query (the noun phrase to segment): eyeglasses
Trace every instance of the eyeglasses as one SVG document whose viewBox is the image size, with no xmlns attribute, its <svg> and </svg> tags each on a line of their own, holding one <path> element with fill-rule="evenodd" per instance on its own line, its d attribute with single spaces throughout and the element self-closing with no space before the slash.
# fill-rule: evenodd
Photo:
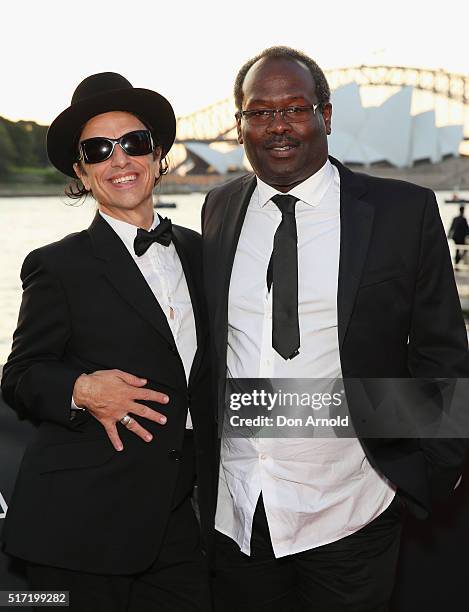
<svg viewBox="0 0 469 612">
<path fill-rule="evenodd" d="M 112 156 L 115 146 L 118 144 L 127 155 L 134 156 L 140 156 L 152 153 L 155 147 L 150 130 L 137 130 L 126 133 L 117 139 L 113 139 L 104 137 L 95 137 L 83 140 L 79 144 L 80 155 L 77 161 L 84 161 L 90 164 L 98 163 L 107 160 Z"/>
<path fill-rule="evenodd" d="M 238 111 L 237 116 L 245 118 L 249 124 L 257 126 L 267 125 L 274 121 L 276 115 L 280 114 L 283 120 L 289 123 L 299 123 L 308 121 L 320 105 L 318 104 L 314 104 L 309 106 L 294 106 L 277 109 L 266 109 L 244 110 Z"/>
</svg>

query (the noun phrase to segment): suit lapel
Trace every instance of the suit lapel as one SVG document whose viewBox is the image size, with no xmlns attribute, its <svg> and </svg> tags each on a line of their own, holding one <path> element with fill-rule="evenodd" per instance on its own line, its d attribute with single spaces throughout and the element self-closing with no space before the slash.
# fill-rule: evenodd
<svg viewBox="0 0 469 612">
<path fill-rule="evenodd" d="M 202 303 L 203 297 L 197 290 L 197 284 L 202 284 L 201 273 L 193 263 L 201 256 L 191 252 L 191 246 L 187 239 L 185 234 L 177 226 L 173 226 L 173 241 L 181 263 L 187 284 L 191 300 L 196 329 L 197 343 L 197 348 L 191 368 L 189 379 L 190 383 L 194 378 L 200 365 L 205 345 L 207 332 L 207 327 L 204 321 L 203 305 Z"/>
<path fill-rule="evenodd" d="M 218 258 L 216 268 L 218 277 L 215 281 L 216 286 L 221 287 L 220 298 L 215 315 L 215 330 L 223 330 L 223 333 L 217 334 L 216 342 L 220 358 L 225 359 L 226 355 L 227 329 L 227 309 L 229 288 L 234 259 L 241 230 L 251 196 L 256 186 L 256 176 L 248 175 L 228 197 L 222 222 L 217 251 Z"/>
<path fill-rule="evenodd" d="M 374 205 L 364 199 L 366 188 L 363 182 L 359 177 L 343 166 L 336 160 L 331 158 L 332 163 L 337 166 L 340 174 L 340 217 L 341 221 L 340 240 L 340 250 L 337 303 L 338 307 L 338 325 L 339 347 L 342 347 L 352 313 L 368 250 L 369 242 L 371 237 L 374 215 Z"/>
<path fill-rule="evenodd" d="M 138 313 L 141 317 L 148 321 L 159 335 L 163 337 L 171 346 L 175 347 L 174 339 L 165 315 L 158 302 L 136 264 L 133 260 L 124 244 L 107 222 L 97 213 L 88 231 L 93 245 L 95 256 L 105 262 L 103 270 L 106 277 L 123 299 L 127 301 Z"/>
</svg>

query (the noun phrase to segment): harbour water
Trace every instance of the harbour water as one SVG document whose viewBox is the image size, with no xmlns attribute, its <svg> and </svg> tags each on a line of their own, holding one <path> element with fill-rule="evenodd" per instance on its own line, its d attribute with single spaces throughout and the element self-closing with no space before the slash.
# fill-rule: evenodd
<svg viewBox="0 0 469 612">
<path fill-rule="evenodd" d="M 0 198 L 0 229 L 2 238 L 0 262 L 0 364 L 4 363 L 10 351 L 12 335 L 16 325 L 21 296 L 20 270 L 23 260 L 31 250 L 59 239 L 67 234 L 81 230 L 89 225 L 95 213 L 95 203 L 91 199 L 80 206 L 69 206 L 65 198 L 42 198 Z M 194 193 L 185 195 L 165 195 L 162 201 L 174 201 L 178 206 L 174 209 L 160 209 L 160 214 L 171 218 L 173 222 L 200 231 L 200 212 L 204 199 L 204 193 Z M 453 217 L 459 213 L 459 205 L 444 203 L 445 198 L 451 197 L 451 192 L 439 191 L 437 197 L 444 226 L 447 231 Z M 460 196 L 469 199 L 469 191 L 461 191 Z"/>
</svg>

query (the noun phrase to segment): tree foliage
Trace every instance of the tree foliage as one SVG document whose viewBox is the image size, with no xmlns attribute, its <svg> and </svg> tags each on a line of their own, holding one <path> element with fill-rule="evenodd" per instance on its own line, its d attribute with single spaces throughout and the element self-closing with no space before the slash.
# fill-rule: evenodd
<svg viewBox="0 0 469 612">
<path fill-rule="evenodd" d="M 15 149 L 11 140 L 8 132 L 4 125 L 0 121 L 0 178 L 6 177 L 9 173 L 16 154 Z"/>
<path fill-rule="evenodd" d="M 46 152 L 46 140 L 47 126 L 43 126 L 31 121 L 22 121 L 14 122 L 0 117 L 0 178 L 8 178 L 12 173 L 14 168 L 47 168 L 49 165 Z"/>
</svg>

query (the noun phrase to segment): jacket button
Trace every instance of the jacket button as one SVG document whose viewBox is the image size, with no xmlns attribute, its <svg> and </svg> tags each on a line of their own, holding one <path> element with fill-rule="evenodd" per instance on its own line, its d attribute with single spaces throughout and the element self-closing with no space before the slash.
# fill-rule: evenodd
<svg viewBox="0 0 469 612">
<path fill-rule="evenodd" d="M 177 348 L 175 346 L 171 346 L 170 349 L 173 354 L 177 354 L 178 352 Z"/>
<path fill-rule="evenodd" d="M 174 461 L 178 461 L 182 459 L 182 452 L 178 450 L 174 449 L 173 449 L 168 452 L 168 456 L 170 460 Z"/>
</svg>

